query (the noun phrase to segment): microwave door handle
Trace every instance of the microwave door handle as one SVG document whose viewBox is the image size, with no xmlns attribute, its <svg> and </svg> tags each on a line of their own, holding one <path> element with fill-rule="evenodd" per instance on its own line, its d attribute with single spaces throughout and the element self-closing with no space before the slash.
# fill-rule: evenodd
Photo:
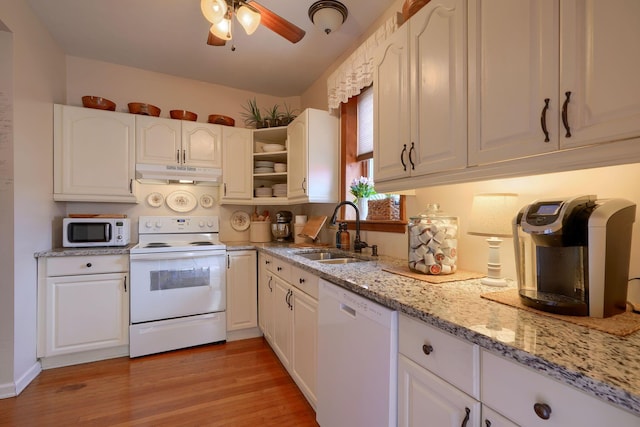
<svg viewBox="0 0 640 427">
<path fill-rule="evenodd" d="M 112 225 L 110 223 L 106 223 L 105 226 L 105 231 L 104 235 L 105 239 L 105 242 L 111 242 L 112 229 Z"/>
</svg>

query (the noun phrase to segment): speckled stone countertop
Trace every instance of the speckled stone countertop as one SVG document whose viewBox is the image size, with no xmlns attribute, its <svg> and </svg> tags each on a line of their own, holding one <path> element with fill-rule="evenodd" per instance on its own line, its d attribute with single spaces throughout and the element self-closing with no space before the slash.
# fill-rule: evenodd
<svg viewBox="0 0 640 427">
<path fill-rule="evenodd" d="M 34 258 L 47 257 L 81 256 L 104 255 L 120 255 L 124 254 L 127 255 L 130 253 L 130 249 L 138 243 L 133 243 L 123 247 L 101 247 L 79 248 L 57 248 L 46 251 L 38 252 L 34 254 Z"/>
<path fill-rule="evenodd" d="M 438 284 L 433 284 L 382 271 L 382 267 L 404 265 L 405 261 L 383 256 L 371 261 L 336 265 L 318 263 L 296 255 L 306 249 L 267 245 L 254 245 L 258 250 L 287 261 L 316 275 L 388 307 L 411 316 L 515 361 L 634 413 L 640 415 L 640 331 L 623 338 L 515 308 L 481 298 L 480 294 L 504 289 L 481 285 L 478 279 Z M 508 333 L 494 337 L 472 330 L 474 326 L 489 324 Z M 237 250 L 238 246 L 230 246 L 229 250 Z"/>
</svg>

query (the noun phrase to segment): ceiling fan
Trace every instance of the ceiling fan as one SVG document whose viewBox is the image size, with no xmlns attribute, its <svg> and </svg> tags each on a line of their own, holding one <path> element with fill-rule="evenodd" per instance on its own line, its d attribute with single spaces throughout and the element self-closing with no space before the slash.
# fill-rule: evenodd
<svg viewBox="0 0 640 427">
<path fill-rule="evenodd" d="M 233 20 L 234 14 L 239 23 L 250 36 L 260 24 L 293 43 L 300 41 L 306 35 L 305 31 L 255 1 L 247 0 L 201 0 L 201 9 L 204 16 L 212 25 L 208 35 L 207 44 L 214 46 L 223 46 L 232 38 Z"/>
</svg>

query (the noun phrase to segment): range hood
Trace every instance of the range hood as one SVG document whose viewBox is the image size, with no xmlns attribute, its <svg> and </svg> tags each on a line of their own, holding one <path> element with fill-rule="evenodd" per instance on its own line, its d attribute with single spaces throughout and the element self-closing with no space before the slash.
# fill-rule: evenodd
<svg viewBox="0 0 640 427">
<path fill-rule="evenodd" d="M 189 183 L 215 186 L 220 185 L 222 178 L 222 169 L 216 168 L 170 165 L 144 164 L 136 164 L 136 180 L 142 183 L 156 184 L 159 183 L 167 184 L 172 183 Z"/>
</svg>

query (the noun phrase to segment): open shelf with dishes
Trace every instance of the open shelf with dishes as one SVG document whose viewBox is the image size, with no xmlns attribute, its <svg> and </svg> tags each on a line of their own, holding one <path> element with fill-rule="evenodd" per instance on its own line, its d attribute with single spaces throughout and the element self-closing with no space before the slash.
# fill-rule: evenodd
<svg viewBox="0 0 640 427">
<path fill-rule="evenodd" d="M 252 177 L 254 196 L 254 202 L 268 204 L 287 202 L 288 155 L 287 146 L 287 127 L 272 128 L 259 129 L 253 132 L 253 172 Z"/>
</svg>

